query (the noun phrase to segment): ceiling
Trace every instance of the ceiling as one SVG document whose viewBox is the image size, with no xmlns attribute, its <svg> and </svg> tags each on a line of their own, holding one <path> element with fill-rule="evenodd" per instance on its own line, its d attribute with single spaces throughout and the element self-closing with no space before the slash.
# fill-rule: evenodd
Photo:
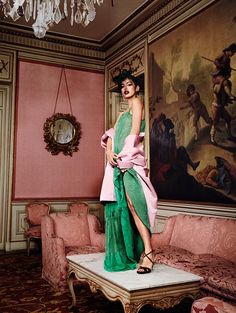
<svg viewBox="0 0 236 313">
<path fill-rule="evenodd" d="M 71 26 L 69 17 L 65 20 L 50 28 L 49 34 L 60 36 L 73 37 L 92 42 L 99 43 L 103 42 L 116 32 L 120 32 L 128 27 L 134 26 L 134 22 L 138 16 L 141 20 L 144 16 L 144 12 L 150 11 L 154 3 L 161 2 L 156 0 L 105 0 L 101 6 L 95 5 L 96 9 L 96 15 L 95 20 L 86 27 L 84 27 L 80 24 L 75 24 Z M 33 32 L 31 27 L 34 22 L 32 19 L 27 23 L 25 22 L 24 17 L 20 18 L 16 22 L 12 22 L 11 18 L 5 18 L 1 12 L 0 17 L 0 24 L 3 23 L 12 26 L 16 26 L 29 31 Z"/>
</svg>

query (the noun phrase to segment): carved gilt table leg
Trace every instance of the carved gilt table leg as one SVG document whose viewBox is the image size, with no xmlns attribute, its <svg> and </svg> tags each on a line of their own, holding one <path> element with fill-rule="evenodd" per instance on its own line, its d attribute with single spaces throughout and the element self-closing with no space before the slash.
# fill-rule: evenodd
<svg viewBox="0 0 236 313">
<path fill-rule="evenodd" d="M 70 306 L 69 307 L 70 310 L 71 308 L 76 306 L 76 298 L 74 290 L 74 283 L 73 285 L 74 279 L 74 274 L 73 272 L 69 272 L 68 275 L 67 279 L 68 285 L 72 298 L 72 302 Z"/>
<path fill-rule="evenodd" d="M 140 309 L 139 305 L 133 304 L 135 303 L 128 303 L 124 305 L 124 309 L 125 313 L 137 313 L 139 310 Z"/>
</svg>

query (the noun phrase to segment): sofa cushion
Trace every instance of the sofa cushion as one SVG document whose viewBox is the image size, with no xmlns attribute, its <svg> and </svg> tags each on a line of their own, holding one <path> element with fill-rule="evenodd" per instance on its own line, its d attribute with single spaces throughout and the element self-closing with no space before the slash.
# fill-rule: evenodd
<svg viewBox="0 0 236 313">
<path fill-rule="evenodd" d="M 195 255 L 192 262 L 191 267 L 191 272 L 200 276 L 204 278 L 205 283 L 202 287 L 206 290 L 211 291 L 209 292 L 214 292 L 220 296 L 225 297 L 232 299 L 236 301 L 236 264 L 230 261 L 210 254 L 205 254 L 201 255 Z"/>
<path fill-rule="evenodd" d="M 212 297 L 205 297 L 195 301 L 194 302 L 192 305 L 191 313 L 235 313 L 236 311 L 236 306 L 233 305 L 216 298 Z"/>
<path fill-rule="evenodd" d="M 190 251 L 173 246 L 168 245 L 164 245 L 159 247 L 154 250 L 154 254 L 155 262 L 160 263 L 161 263 L 178 268 L 183 269 L 187 269 L 192 262 L 192 260 L 194 256 Z"/>
<path fill-rule="evenodd" d="M 220 290 L 220 292 L 225 294 L 226 292 L 230 297 L 230 295 L 234 296 L 235 301 L 236 299 L 236 268 L 235 264 L 230 266 L 229 264 L 225 263 L 225 265 L 221 264 L 218 268 L 217 266 L 213 268 L 212 267 L 208 267 L 209 271 L 208 272 L 207 282 L 210 287 Z"/>
<path fill-rule="evenodd" d="M 58 213 L 54 213 L 50 215 L 53 218 L 54 222 L 54 227 L 55 235 L 59 237 L 63 238 L 65 246 L 65 247 L 72 246 L 84 246 L 89 245 L 91 244 L 89 232 L 89 228 L 87 216 L 86 214 L 74 214 L 68 213 L 62 214 Z"/>
<path fill-rule="evenodd" d="M 41 238 L 41 227 L 40 225 L 38 226 L 33 226 L 26 230 L 25 232 L 25 236 L 39 238 Z"/>
<path fill-rule="evenodd" d="M 176 220 L 170 241 L 170 245 L 179 247 L 183 249 L 188 250 L 193 253 L 198 254 L 207 253 L 210 240 L 214 224 L 214 218 L 201 217 L 197 216 L 183 215 L 177 215 Z"/>
<path fill-rule="evenodd" d="M 173 246 L 167 245 L 165 246 L 161 246 L 154 250 L 155 262 L 161 263 L 180 269 L 187 271 L 202 277 L 202 287 L 211 293 L 215 293 L 220 296 L 229 298 L 236 301 L 236 264 L 230 261 L 210 254 L 206 254 L 196 255 L 184 249 Z"/>
</svg>

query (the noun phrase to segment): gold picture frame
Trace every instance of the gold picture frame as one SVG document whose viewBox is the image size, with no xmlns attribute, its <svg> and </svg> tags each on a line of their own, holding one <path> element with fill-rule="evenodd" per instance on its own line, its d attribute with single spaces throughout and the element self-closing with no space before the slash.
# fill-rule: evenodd
<svg viewBox="0 0 236 313">
<path fill-rule="evenodd" d="M 236 181 L 232 169 L 236 169 L 236 122 L 234 118 L 236 111 L 235 103 L 229 101 L 224 109 L 230 117 L 230 123 L 231 137 L 227 131 L 227 125 L 222 117 L 216 124 L 216 119 L 213 114 L 214 110 L 212 73 L 216 71 L 214 61 L 221 54 L 224 49 L 234 43 L 235 37 L 231 30 L 235 26 L 233 3 L 226 0 L 222 0 L 207 10 L 182 23 L 172 31 L 168 31 L 165 35 L 155 37 L 148 47 L 149 57 L 149 69 L 150 129 L 150 178 L 154 188 L 157 192 L 159 200 L 173 203 L 191 203 L 192 207 L 196 204 L 204 208 L 215 207 L 235 207 L 236 201 Z M 191 105 L 188 92 L 194 89 L 201 107 L 201 112 Z M 211 142 L 212 119 L 215 119 L 216 127 L 215 141 Z M 233 70 L 230 79 L 234 90 L 236 83 L 236 76 Z M 211 21 L 212 25 L 217 25 L 221 32 L 216 32 L 206 21 Z M 196 28 L 203 29 L 204 24 L 204 31 L 195 39 Z M 235 68 L 235 55 L 231 59 L 231 67 Z M 211 45 L 206 39 L 206 33 L 210 39 Z"/>
<path fill-rule="evenodd" d="M 61 152 L 65 155 L 72 156 L 73 152 L 78 151 L 78 147 L 81 137 L 81 126 L 74 116 L 70 114 L 57 113 L 46 119 L 44 126 L 44 141 L 47 143 L 46 148 L 52 155 L 56 155 Z"/>
</svg>

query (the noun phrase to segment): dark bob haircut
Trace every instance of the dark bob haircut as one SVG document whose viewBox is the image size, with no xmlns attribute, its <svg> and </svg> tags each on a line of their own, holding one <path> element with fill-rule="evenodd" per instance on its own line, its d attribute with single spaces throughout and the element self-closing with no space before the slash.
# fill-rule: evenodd
<svg viewBox="0 0 236 313">
<path fill-rule="evenodd" d="M 118 86 L 119 90 L 123 89 L 122 88 L 122 82 L 126 79 L 128 79 L 132 80 L 135 85 L 136 86 L 140 86 L 141 83 L 140 82 L 138 78 L 133 75 L 131 71 L 127 70 L 124 69 L 120 74 L 113 78 L 113 80 Z"/>
</svg>

